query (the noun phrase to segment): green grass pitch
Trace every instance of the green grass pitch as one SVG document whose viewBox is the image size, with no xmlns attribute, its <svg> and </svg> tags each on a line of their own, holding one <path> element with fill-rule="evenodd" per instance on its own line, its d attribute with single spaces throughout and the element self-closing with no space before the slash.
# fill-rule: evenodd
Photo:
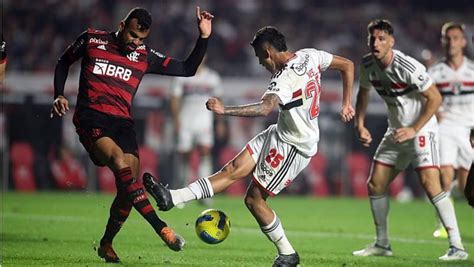
<svg viewBox="0 0 474 267">
<path fill-rule="evenodd" d="M 289 239 L 301 256 L 301 266 L 474 266 L 474 210 L 464 201 L 455 202 L 457 216 L 466 249 L 471 253 L 471 259 L 463 262 L 440 262 L 437 258 L 444 253 L 448 246 L 447 240 L 441 240 L 431 237 L 435 224 L 434 211 L 429 202 L 420 200 L 403 204 L 392 201 L 389 220 L 392 246 L 395 256 L 390 258 L 357 258 L 350 255 L 353 250 L 360 249 L 373 241 L 374 231 L 369 206 L 368 199 L 291 197 L 281 195 L 268 200 L 280 217 Z M 98 258 L 95 249 L 104 229 L 113 196 L 93 193 L 37 193 L 31 194 L 3 193 L 1 199 L 1 252 L 0 266 L 104 266 L 102 260 Z M 197 203 L 188 203 L 184 209 L 174 209 L 168 212 L 159 214 L 166 222 L 184 236 L 187 242 L 185 250 L 179 253 L 169 250 L 139 214 L 134 211 L 114 241 L 114 247 L 122 261 L 122 266 L 271 266 L 277 251 L 259 229 L 253 218 L 244 206 L 242 199 L 217 196 L 214 200 L 214 208 L 223 210 L 231 219 L 231 232 L 227 240 L 217 245 L 208 245 L 199 240 L 194 231 L 194 220 L 204 208 Z"/>
</svg>

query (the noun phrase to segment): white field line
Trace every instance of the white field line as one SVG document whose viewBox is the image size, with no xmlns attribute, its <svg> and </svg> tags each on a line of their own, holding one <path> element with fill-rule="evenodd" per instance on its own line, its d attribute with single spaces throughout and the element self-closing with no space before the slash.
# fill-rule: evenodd
<svg viewBox="0 0 474 267">
<path fill-rule="evenodd" d="M 69 221 L 73 222 L 94 222 L 98 223 L 102 222 L 106 223 L 104 219 L 97 218 L 97 219 L 87 217 L 75 216 L 42 215 L 36 214 L 22 214 L 6 212 L 1 215 L 3 223 L 6 218 L 17 219 L 24 219 L 42 221 L 54 221 L 65 222 Z M 299 231 L 287 230 L 285 231 L 288 236 L 305 237 L 309 237 L 342 238 L 347 239 L 370 240 L 374 240 L 375 235 L 371 234 L 341 233 L 328 232 L 306 231 Z M 395 237 L 391 236 L 390 240 L 402 243 L 420 244 L 447 245 L 447 239 L 435 240 L 419 239 L 409 238 Z M 232 227 L 233 231 L 241 233 L 251 233 L 249 234 L 261 233 L 260 229 L 256 228 L 238 227 Z M 474 245 L 474 242 L 469 242 L 463 241 L 464 245 Z"/>
</svg>

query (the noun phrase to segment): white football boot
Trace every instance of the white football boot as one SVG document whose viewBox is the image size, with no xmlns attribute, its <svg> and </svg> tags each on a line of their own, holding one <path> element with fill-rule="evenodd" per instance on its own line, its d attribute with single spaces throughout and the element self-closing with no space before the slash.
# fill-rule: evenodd
<svg viewBox="0 0 474 267">
<path fill-rule="evenodd" d="M 354 256 L 359 256 L 363 257 L 372 256 L 393 256 L 393 253 L 390 247 L 390 246 L 386 248 L 378 245 L 379 244 L 374 243 L 361 250 L 353 251 L 352 254 Z"/>
<path fill-rule="evenodd" d="M 445 255 L 439 257 L 440 260 L 446 261 L 465 260 L 467 259 L 469 255 L 465 250 L 457 248 L 458 247 L 451 246 L 447 251 Z"/>
</svg>

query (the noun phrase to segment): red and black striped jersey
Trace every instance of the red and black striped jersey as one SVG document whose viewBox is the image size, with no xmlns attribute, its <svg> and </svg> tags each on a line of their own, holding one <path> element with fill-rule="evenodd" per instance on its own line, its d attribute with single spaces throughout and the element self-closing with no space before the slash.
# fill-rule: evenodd
<svg viewBox="0 0 474 267">
<path fill-rule="evenodd" d="M 186 61 L 179 61 L 163 55 L 143 44 L 137 47 L 135 51 L 125 54 L 120 46 L 120 41 L 115 32 L 108 32 L 92 29 L 88 29 L 79 36 L 73 44 L 69 46 L 59 60 L 55 74 L 55 89 L 55 96 L 63 94 L 65 79 L 60 77 L 66 71 L 66 77 L 69 66 L 82 57 L 77 105 L 76 109 L 89 108 L 114 116 L 131 119 L 131 105 L 140 83 L 145 73 L 151 73 L 178 76 L 193 76 L 203 57 L 207 43 L 207 39 L 199 39 L 193 52 Z"/>
</svg>

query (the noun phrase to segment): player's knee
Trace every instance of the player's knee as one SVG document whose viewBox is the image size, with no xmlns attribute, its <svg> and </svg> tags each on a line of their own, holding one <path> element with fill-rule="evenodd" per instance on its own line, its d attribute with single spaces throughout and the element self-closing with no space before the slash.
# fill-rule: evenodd
<svg viewBox="0 0 474 267">
<path fill-rule="evenodd" d="M 247 194 L 244 199 L 244 202 L 247 208 L 252 211 L 255 210 L 258 205 L 257 202 L 258 202 L 256 198 L 252 197 L 252 196 Z"/>
<path fill-rule="evenodd" d="M 385 186 L 382 184 L 376 182 L 372 179 L 368 181 L 367 185 L 368 191 L 370 195 L 376 195 L 383 194 L 385 191 Z"/>
</svg>

